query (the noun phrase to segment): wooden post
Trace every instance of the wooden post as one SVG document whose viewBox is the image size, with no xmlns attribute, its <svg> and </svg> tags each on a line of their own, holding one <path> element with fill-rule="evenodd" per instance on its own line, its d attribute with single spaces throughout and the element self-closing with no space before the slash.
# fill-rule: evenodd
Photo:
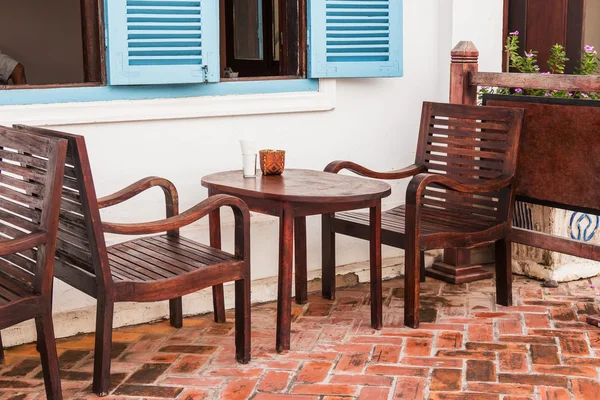
<svg viewBox="0 0 600 400">
<path fill-rule="evenodd" d="M 474 44 L 469 41 L 460 41 L 451 52 L 450 89 L 450 103 L 455 104 L 477 105 L 477 87 L 469 85 L 469 79 L 470 73 L 478 71 L 478 62 L 479 52 Z M 446 282 L 457 284 L 492 278 L 493 274 L 484 270 L 480 265 L 471 266 L 471 251 L 466 249 L 445 249 L 444 252 L 443 262 L 438 262 L 434 263 L 433 267 L 426 270 L 426 275 Z"/>
<path fill-rule="evenodd" d="M 477 102 L 477 87 L 469 86 L 469 74 L 472 72 L 478 72 L 478 62 L 479 52 L 473 43 L 469 41 L 460 41 L 451 52 L 450 89 L 450 95 L 449 99 L 451 104 L 466 104 L 475 105 Z"/>
</svg>

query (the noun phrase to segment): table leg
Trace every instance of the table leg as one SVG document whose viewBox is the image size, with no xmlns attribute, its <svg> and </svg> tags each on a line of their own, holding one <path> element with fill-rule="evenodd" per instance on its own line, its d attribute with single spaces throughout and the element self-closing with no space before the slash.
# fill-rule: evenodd
<svg viewBox="0 0 600 400">
<path fill-rule="evenodd" d="M 213 295 L 214 317 L 215 322 L 222 323 L 226 321 L 225 305 L 224 298 L 224 291 L 223 284 L 219 284 L 212 287 Z M 211 247 L 221 249 L 220 209 L 212 211 L 209 215 L 209 220 L 210 242 Z"/>
<path fill-rule="evenodd" d="M 294 240 L 295 262 L 295 298 L 297 304 L 305 304 L 307 301 L 307 254 L 306 231 L 306 217 L 296 217 L 294 220 Z"/>
<path fill-rule="evenodd" d="M 370 208 L 370 273 L 371 295 L 371 324 L 374 329 L 381 329 L 383 324 L 382 285 L 382 274 L 381 231 L 381 201 L 378 201 L 376 205 Z"/>
<path fill-rule="evenodd" d="M 335 256 L 335 232 L 332 231 L 331 226 L 331 220 L 334 214 L 324 214 L 322 217 L 322 297 L 331 300 L 335 300 L 336 278 L 336 274 L 335 269 L 336 265 Z"/>
<path fill-rule="evenodd" d="M 276 348 L 278 352 L 283 352 L 290 349 L 291 314 L 292 276 L 293 248 L 293 234 L 294 226 L 293 209 L 289 204 L 285 204 L 280 217 L 279 248 L 279 261 L 277 315 Z"/>
</svg>

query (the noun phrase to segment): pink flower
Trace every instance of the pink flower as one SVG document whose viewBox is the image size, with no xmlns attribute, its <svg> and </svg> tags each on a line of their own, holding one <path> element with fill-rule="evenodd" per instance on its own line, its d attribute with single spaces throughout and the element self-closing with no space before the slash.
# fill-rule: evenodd
<svg viewBox="0 0 600 400">
<path fill-rule="evenodd" d="M 542 72 L 541 74 L 544 75 L 548 75 L 552 73 L 550 72 Z"/>
<path fill-rule="evenodd" d="M 600 292 L 598 292 L 597 291 L 596 296 L 600 296 Z"/>
<path fill-rule="evenodd" d="M 552 95 L 552 94 L 548 92 L 546 93 L 545 94 L 546 97 L 551 97 Z"/>
<path fill-rule="evenodd" d="M 595 289 L 595 285 L 591 284 L 593 285 L 590 285 L 591 290 L 592 289 Z"/>
<path fill-rule="evenodd" d="M 594 46 L 586 45 L 584 49 L 585 49 L 585 52 L 590 53 L 592 53 L 594 50 Z"/>
<path fill-rule="evenodd" d="M 541 68 L 537 67 L 536 66 L 535 71 L 540 71 L 540 69 Z"/>
<path fill-rule="evenodd" d="M 528 57 L 533 57 L 534 54 L 533 53 L 529 53 L 525 52 L 525 56 Z"/>
<path fill-rule="evenodd" d="M 518 31 L 510 32 L 509 34 L 514 36 L 519 35 L 519 31 L 517 30 Z"/>
<path fill-rule="evenodd" d="M 573 94 L 574 93 L 570 92 L 565 93 L 569 96 L 573 96 Z"/>
<path fill-rule="evenodd" d="M 515 91 L 517 93 L 521 93 L 523 91 L 522 88 L 516 88 Z"/>
</svg>

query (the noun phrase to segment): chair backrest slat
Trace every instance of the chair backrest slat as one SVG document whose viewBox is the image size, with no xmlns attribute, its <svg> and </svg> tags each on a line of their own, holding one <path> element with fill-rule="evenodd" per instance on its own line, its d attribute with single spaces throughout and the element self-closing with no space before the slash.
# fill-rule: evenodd
<svg viewBox="0 0 600 400">
<path fill-rule="evenodd" d="M 47 253 L 53 253 L 56 241 L 59 191 L 62 184 L 62 171 L 66 153 L 66 141 L 55 138 L 48 138 L 0 126 L 0 243 L 21 238 L 33 232 L 46 232 L 46 243 L 40 246 L 47 249 L 33 248 L 16 253 L 0 256 L 0 273 L 12 277 L 17 281 L 29 286 L 39 293 L 50 295 L 53 263 L 46 257 Z"/>
<path fill-rule="evenodd" d="M 56 253 L 56 263 L 61 267 L 80 270 L 84 275 L 95 277 L 101 286 L 111 285 L 112 281 L 101 223 L 96 194 L 92 178 L 90 166 L 84 139 L 82 136 L 40 128 L 16 125 L 17 130 L 33 132 L 43 137 L 48 137 L 66 139 L 68 143 L 67 153 L 65 163 L 63 187 L 60 208 L 59 226 Z"/>
<path fill-rule="evenodd" d="M 423 164 L 429 173 L 447 175 L 458 182 L 472 184 L 480 183 L 505 175 L 509 176 L 514 174 L 516 169 L 516 151 L 523 114 L 523 110 L 497 107 L 496 108 L 432 103 L 424 103 L 419 144 L 416 159 L 417 164 Z M 465 194 L 432 185 L 424 193 L 422 203 L 425 208 L 450 211 L 461 214 L 468 218 L 482 219 L 488 221 L 503 221 L 508 208 L 501 206 L 510 200 L 510 191 L 504 192 Z"/>
</svg>

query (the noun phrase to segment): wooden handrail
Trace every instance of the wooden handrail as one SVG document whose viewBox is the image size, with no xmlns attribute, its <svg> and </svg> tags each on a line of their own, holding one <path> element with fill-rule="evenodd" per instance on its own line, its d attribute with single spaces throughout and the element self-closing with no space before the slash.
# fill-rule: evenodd
<svg viewBox="0 0 600 400">
<path fill-rule="evenodd" d="M 513 88 L 552 90 L 581 91 L 584 92 L 600 92 L 600 75 L 550 75 L 515 73 L 470 72 L 468 81 L 470 86 L 483 86 Z"/>
</svg>

